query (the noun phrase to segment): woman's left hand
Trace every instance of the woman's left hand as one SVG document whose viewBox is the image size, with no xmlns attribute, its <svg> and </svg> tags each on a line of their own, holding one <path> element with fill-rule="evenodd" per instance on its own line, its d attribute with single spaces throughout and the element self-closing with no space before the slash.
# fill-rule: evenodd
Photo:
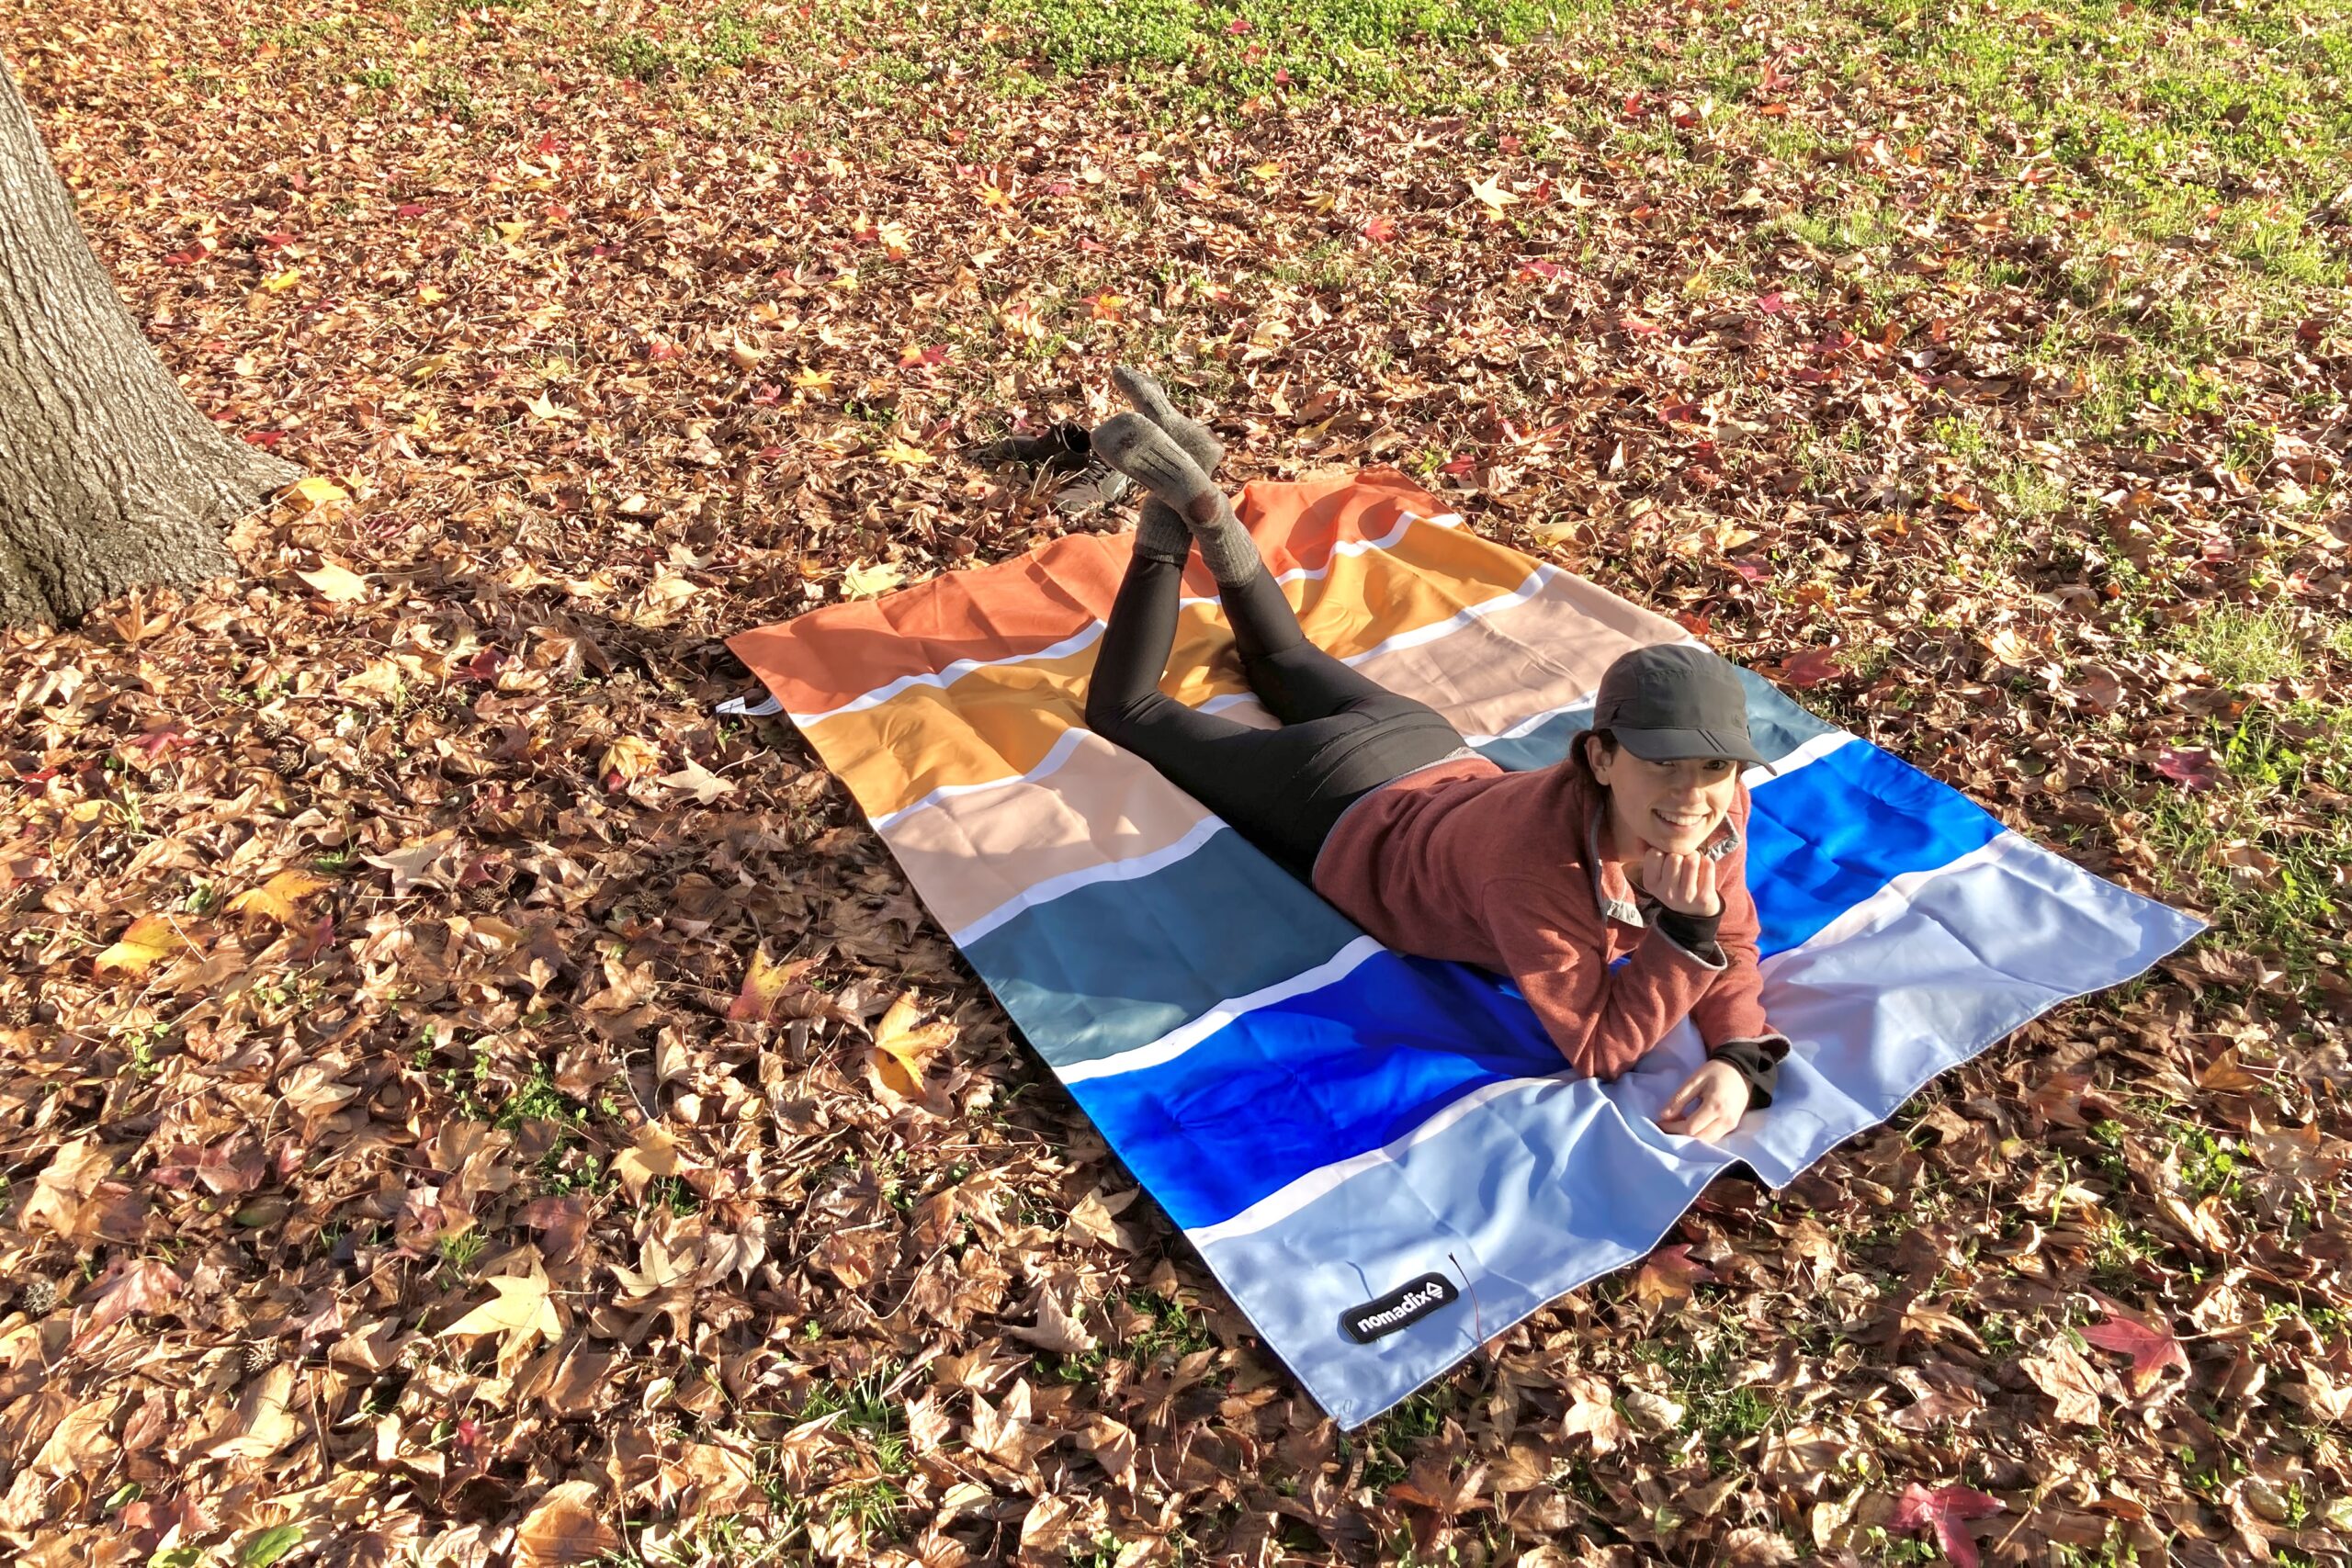
<svg viewBox="0 0 2352 1568">
<path fill-rule="evenodd" d="M 1690 1077 L 1663 1109 L 1657 1121 L 1662 1130 L 1711 1143 L 1735 1128 L 1749 1106 L 1750 1092 L 1747 1082 L 1730 1063 L 1710 1060 Z"/>
</svg>

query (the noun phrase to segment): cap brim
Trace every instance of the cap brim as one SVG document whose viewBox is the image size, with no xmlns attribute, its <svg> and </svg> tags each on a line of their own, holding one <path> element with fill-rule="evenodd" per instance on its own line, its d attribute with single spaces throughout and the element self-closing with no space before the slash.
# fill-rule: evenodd
<svg viewBox="0 0 2352 1568">
<path fill-rule="evenodd" d="M 1758 753 L 1747 735 L 1692 728 L 1649 729 L 1619 728 L 1612 731 L 1614 738 L 1629 750 L 1645 761 L 1661 762 L 1694 758 L 1726 758 L 1766 768 L 1777 773 L 1771 763 Z"/>
</svg>

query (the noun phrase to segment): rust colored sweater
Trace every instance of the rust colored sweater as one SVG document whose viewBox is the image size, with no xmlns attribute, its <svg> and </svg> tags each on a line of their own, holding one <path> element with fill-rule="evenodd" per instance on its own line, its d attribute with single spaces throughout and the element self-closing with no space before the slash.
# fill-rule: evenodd
<svg viewBox="0 0 2352 1568">
<path fill-rule="evenodd" d="M 1722 913 L 1711 921 L 1680 915 L 1635 896 L 1621 872 L 1603 859 L 1605 792 L 1572 762 L 1516 773 L 1476 756 L 1439 763 L 1401 778 L 1354 803 L 1329 833 L 1313 869 L 1315 889 L 1383 944 L 1406 953 L 1478 964 L 1511 975 L 1568 1064 L 1581 1074 L 1611 1079 L 1631 1067 L 1687 1015 L 1711 1054 L 1731 1062 L 1752 1085 L 1751 1103 L 1766 1103 L 1788 1042 L 1770 1027 L 1758 999 L 1758 916 L 1745 876 L 1748 790 L 1739 784 L 1727 822 L 1704 852 L 1713 858 Z"/>
</svg>

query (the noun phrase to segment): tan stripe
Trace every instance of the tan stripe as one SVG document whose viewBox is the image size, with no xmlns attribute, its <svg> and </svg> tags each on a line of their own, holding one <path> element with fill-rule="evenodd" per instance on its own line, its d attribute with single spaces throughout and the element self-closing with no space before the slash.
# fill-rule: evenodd
<svg viewBox="0 0 2352 1568">
<path fill-rule="evenodd" d="M 1174 843 L 1208 816 L 1203 807 L 1140 759 L 1090 733 L 1069 758 L 1043 780 L 1020 780 L 917 811 L 888 829 L 883 836 L 933 914 L 950 932 L 961 930 L 1026 891 L 1058 876 L 1148 855 Z"/>
<path fill-rule="evenodd" d="M 1536 597 L 1427 643 L 1374 655 L 1355 666 L 1376 682 L 1436 706 L 1465 736 L 1495 735 L 1546 708 L 1560 705 L 1595 690 L 1607 665 L 1633 648 L 1682 639 L 1683 628 L 1577 578 L 1563 574 L 1552 578 Z"/>
</svg>

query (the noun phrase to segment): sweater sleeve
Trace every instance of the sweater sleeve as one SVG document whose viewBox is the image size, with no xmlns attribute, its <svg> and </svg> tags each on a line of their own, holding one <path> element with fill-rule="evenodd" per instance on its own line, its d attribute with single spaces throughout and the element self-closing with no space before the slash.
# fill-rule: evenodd
<svg viewBox="0 0 2352 1568">
<path fill-rule="evenodd" d="M 1751 1087 L 1751 1108 L 1769 1104 L 1776 1084 L 1778 1063 L 1786 1055 L 1789 1041 L 1770 1025 L 1759 999 L 1760 977 L 1758 966 L 1758 914 L 1746 880 L 1745 811 L 1741 846 L 1716 864 L 1717 887 L 1723 908 L 1713 935 L 1724 966 L 1691 1010 L 1691 1019 L 1711 1057 L 1729 1061 Z"/>
<path fill-rule="evenodd" d="M 1612 970 L 1605 958 L 1605 927 L 1597 909 L 1578 907 L 1553 882 L 1532 878 L 1501 878 L 1490 885 L 1481 906 L 1487 929 L 1514 979 L 1568 1065 L 1583 1076 L 1613 1079 L 1647 1054 L 1724 973 L 1654 928 L 1646 931 L 1623 965 Z"/>
</svg>

